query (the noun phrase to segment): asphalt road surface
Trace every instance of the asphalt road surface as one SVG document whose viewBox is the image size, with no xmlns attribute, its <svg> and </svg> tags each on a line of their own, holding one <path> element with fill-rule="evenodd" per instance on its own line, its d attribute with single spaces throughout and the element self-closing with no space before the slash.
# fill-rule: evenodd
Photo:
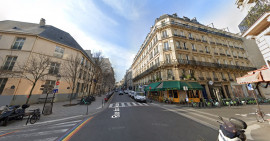
<svg viewBox="0 0 270 141">
<path fill-rule="evenodd" d="M 108 108 L 99 114 L 95 116 L 86 124 L 75 134 L 69 140 L 76 141 L 80 140 L 85 141 L 142 141 L 181 141 L 179 140 L 188 141 L 212 141 L 216 140 L 218 135 L 218 131 L 196 122 L 192 120 L 164 109 L 157 107 L 150 103 L 140 103 L 136 102 L 132 99 L 126 94 L 122 95 L 118 95 L 118 93 L 115 93 Z"/>
</svg>

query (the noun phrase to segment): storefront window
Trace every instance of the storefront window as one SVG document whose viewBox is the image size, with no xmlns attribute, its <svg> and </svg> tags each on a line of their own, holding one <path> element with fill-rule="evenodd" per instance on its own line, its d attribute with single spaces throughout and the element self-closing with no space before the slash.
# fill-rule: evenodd
<svg viewBox="0 0 270 141">
<path fill-rule="evenodd" d="M 173 92 L 174 98 L 178 98 L 178 95 L 177 90 L 173 90 Z"/>
<path fill-rule="evenodd" d="M 169 97 L 173 97 L 173 90 L 169 90 Z"/>
</svg>

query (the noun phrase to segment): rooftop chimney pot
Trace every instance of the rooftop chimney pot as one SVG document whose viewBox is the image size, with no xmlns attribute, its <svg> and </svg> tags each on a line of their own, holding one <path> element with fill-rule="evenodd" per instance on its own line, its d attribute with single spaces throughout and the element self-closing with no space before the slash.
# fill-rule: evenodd
<svg viewBox="0 0 270 141">
<path fill-rule="evenodd" d="M 45 20 L 46 19 L 42 18 L 40 20 L 40 27 L 44 27 L 45 25 Z"/>
</svg>

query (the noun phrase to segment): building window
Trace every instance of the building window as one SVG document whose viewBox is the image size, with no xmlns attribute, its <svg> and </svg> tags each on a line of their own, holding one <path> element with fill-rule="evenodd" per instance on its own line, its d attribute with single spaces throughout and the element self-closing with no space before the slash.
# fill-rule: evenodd
<svg viewBox="0 0 270 141">
<path fill-rule="evenodd" d="M 16 49 L 21 50 L 22 47 L 25 41 L 25 38 L 17 37 L 12 47 L 12 49 Z"/>
<path fill-rule="evenodd" d="M 174 35 L 178 35 L 178 30 L 176 29 L 174 29 Z"/>
<path fill-rule="evenodd" d="M 180 35 L 183 36 L 184 36 L 184 32 L 182 31 L 180 31 Z"/>
<path fill-rule="evenodd" d="M 176 47 L 179 48 L 180 48 L 180 42 L 178 41 L 176 41 Z"/>
<path fill-rule="evenodd" d="M 165 30 L 163 31 L 162 32 L 162 38 L 166 38 L 167 36 L 167 31 Z"/>
<path fill-rule="evenodd" d="M 166 63 L 170 63 L 170 54 L 166 54 Z"/>
<path fill-rule="evenodd" d="M 1 34 L 0 36 L 0 40 L 1 40 L 2 36 Z"/>
<path fill-rule="evenodd" d="M 216 78 L 217 78 L 215 72 L 213 72 L 213 77 Z"/>
<path fill-rule="evenodd" d="M 55 57 L 62 58 L 63 56 L 64 50 L 66 49 L 56 46 L 54 54 Z"/>
<path fill-rule="evenodd" d="M 17 59 L 17 56 L 8 56 L 5 63 L 3 67 L 3 70 L 12 70 Z"/>
<path fill-rule="evenodd" d="M 167 77 L 168 79 L 172 79 L 173 77 L 173 73 L 171 69 L 168 69 L 167 72 Z"/>
<path fill-rule="evenodd" d="M 46 80 L 45 85 L 51 85 L 55 86 L 55 82 L 57 81 L 54 80 Z M 42 94 L 46 94 L 51 92 L 47 91 L 48 90 L 44 88 Z"/>
<path fill-rule="evenodd" d="M 186 60 L 189 60 L 189 55 L 187 53 L 186 58 Z"/>
<path fill-rule="evenodd" d="M 169 47 L 169 46 L 168 42 L 164 42 L 164 49 L 168 49 Z"/>
<path fill-rule="evenodd" d="M 188 48 L 186 46 L 186 42 L 183 42 L 183 46 L 185 50 L 186 49 L 187 51 Z"/>
<path fill-rule="evenodd" d="M 83 65 L 84 61 L 84 57 L 82 57 L 81 60 L 81 65 Z"/>
<path fill-rule="evenodd" d="M 58 74 L 59 73 L 60 63 L 52 62 L 49 70 L 49 74 Z"/>
<path fill-rule="evenodd" d="M 189 38 L 193 38 L 192 33 L 189 33 Z"/>
<path fill-rule="evenodd" d="M 195 51 L 196 49 L 196 48 L 194 44 L 190 44 L 192 45 L 192 50 Z"/>
<path fill-rule="evenodd" d="M 209 52 L 208 47 L 206 45 L 205 48 L 206 52 Z"/>
<path fill-rule="evenodd" d="M 6 83 L 8 79 L 9 78 L 0 78 L 0 93 L 1 95 L 5 87 Z"/>
</svg>

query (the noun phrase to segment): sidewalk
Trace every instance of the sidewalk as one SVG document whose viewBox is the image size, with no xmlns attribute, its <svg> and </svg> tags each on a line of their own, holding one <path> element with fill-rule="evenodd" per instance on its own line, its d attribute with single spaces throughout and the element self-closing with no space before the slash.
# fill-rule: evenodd
<svg viewBox="0 0 270 141">
<path fill-rule="evenodd" d="M 78 117 L 82 117 L 86 115 L 87 111 L 87 105 L 64 106 L 62 105 L 69 104 L 69 101 L 65 101 L 63 102 L 55 102 L 53 105 L 52 115 L 41 115 L 41 116 L 40 120 L 35 123 L 37 124 L 40 122 L 44 122 L 62 119 L 69 119 Z M 105 95 L 101 95 L 101 97 L 95 96 L 96 100 L 94 101 L 89 105 L 88 106 L 88 115 L 90 115 L 102 110 L 103 109 L 108 105 L 106 102 L 102 108 L 102 102 L 104 99 Z M 4 126 L 0 126 L 0 130 L 7 130 L 19 128 L 25 126 L 27 119 L 27 117 L 25 117 L 22 121 L 18 120 L 14 120 L 10 121 L 6 127 Z M 30 105 L 30 107 L 26 109 L 26 112 L 33 109 L 40 108 L 41 112 L 44 104 L 44 103 L 40 104 L 36 104 Z M 73 101 L 72 99 L 72 104 L 77 104 L 79 99 L 74 99 Z M 30 125 L 30 123 L 27 124 Z"/>
<path fill-rule="evenodd" d="M 257 122 L 255 114 L 255 110 L 257 107 L 257 105 L 234 106 L 228 107 L 228 106 L 217 108 L 219 107 L 213 108 L 196 108 L 188 107 L 184 105 L 159 103 L 160 102 L 153 101 L 154 104 L 169 109 L 174 112 L 176 113 L 178 112 L 184 115 L 186 115 L 193 118 L 194 119 L 203 121 L 216 127 L 217 129 L 219 124 L 216 121 L 218 120 L 218 116 L 222 116 L 225 119 L 229 119 L 227 118 L 233 117 L 241 119 L 247 123 L 248 127 L 246 130 L 246 134 L 248 138 L 248 140 L 253 140 L 268 141 L 270 137 L 269 130 L 270 132 L 270 105 L 260 105 L 262 111 L 266 114 L 265 117 L 266 121 L 262 123 Z"/>
</svg>

